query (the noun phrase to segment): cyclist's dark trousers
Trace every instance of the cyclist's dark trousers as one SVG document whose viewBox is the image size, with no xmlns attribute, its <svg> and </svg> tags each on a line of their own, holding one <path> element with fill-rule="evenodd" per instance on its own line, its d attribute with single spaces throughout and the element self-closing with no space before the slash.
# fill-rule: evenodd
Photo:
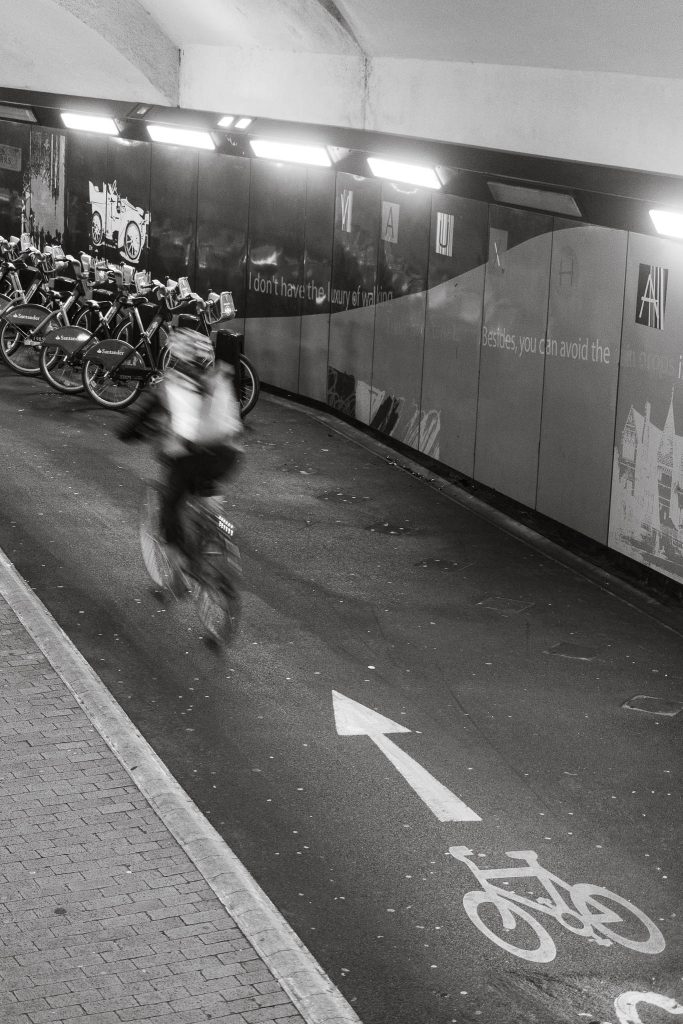
<svg viewBox="0 0 683 1024">
<path fill-rule="evenodd" d="M 184 499 L 191 494 L 213 494 L 216 489 L 216 483 L 228 475 L 237 461 L 238 451 L 223 444 L 194 450 L 166 460 L 167 472 L 160 518 L 161 533 L 167 543 L 173 544 L 189 555 L 186 538 L 182 526 L 181 512 Z"/>
</svg>

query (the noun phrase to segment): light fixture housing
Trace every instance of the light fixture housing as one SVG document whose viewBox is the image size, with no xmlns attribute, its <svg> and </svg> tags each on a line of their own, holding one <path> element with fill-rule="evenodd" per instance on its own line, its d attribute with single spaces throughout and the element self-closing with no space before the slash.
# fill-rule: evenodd
<svg viewBox="0 0 683 1024">
<path fill-rule="evenodd" d="M 235 121 L 235 117 L 232 115 L 224 115 L 218 122 L 218 127 L 226 129 L 231 127 Z"/>
<path fill-rule="evenodd" d="M 147 124 L 147 130 L 152 140 L 156 142 L 189 147 L 206 150 L 215 150 L 216 146 L 209 132 L 195 129 L 189 129 L 159 124 Z"/>
<path fill-rule="evenodd" d="M 331 167 L 332 163 L 329 155 L 325 147 L 317 145 L 288 143 L 263 139 L 251 139 L 250 144 L 252 150 L 257 157 L 283 162 L 290 162 L 316 166 Z"/>
<path fill-rule="evenodd" d="M 441 189 L 441 182 L 434 168 L 427 166 L 409 164 L 385 158 L 375 157 L 368 157 L 367 162 L 374 176 L 412 185 L 434 189 Z"/>
<path fill-rule="evenodd" d="M 683 238 L 683 212 L 650 209 L 649 214 L 655 228 L 659 234 L 674 238 Z"/>
<path fill-rule="evenodd" d="M 69 111 L 62 111 L 61 114 L 62 121 L 67 128 L 112 136 L 117 136 L 120 134 L 118 125 L 112 117 L 77 113 Z"/>
<path fill-rule="evenodd" d="M 19 121 L 27 123 L 37 123 L 37 119 L 32 109 L 27 107 L 7 104 L 0 104 L 0 119 Z"/>
<path fill-rule="evenodd" d="M 562 216 L 575 217 L 581 217 L 582 213 L 574 197 L 567 193 L 556 192 L 525 186 L 514 185 L 504 182 L 487 181 L 487 185 L 495 202 L 511 205 L 531 208 L 537 210 Z"/>
</svg>

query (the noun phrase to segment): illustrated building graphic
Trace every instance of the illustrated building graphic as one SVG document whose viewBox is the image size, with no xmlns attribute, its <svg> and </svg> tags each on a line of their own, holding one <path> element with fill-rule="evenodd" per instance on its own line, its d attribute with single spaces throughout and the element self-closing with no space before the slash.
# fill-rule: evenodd
<svg viewBox="0 0 683 1024">
<path fill-rule="evenodd" d="M 653 566 L 673 577 L 683 579 L 683 382 L 674 385 L 664 426 L 660 430 L 651 419 L 651 403 L 646 401 L 644 415 L 631 406 L 620 439 L 615 447 L 613 468 L 612 505 L 610 520 L 610 544 L 628 555 Z"/>
</svg>

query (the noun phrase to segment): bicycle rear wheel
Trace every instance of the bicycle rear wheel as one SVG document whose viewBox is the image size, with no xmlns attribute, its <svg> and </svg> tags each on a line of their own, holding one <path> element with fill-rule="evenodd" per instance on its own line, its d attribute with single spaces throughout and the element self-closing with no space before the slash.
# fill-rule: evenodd
<svg viewBox="0 0 683 1024">
<path fill-rule="evenodd" d="M 241 353 L 239 357 L 240 367 L 240 393 L 239 398 L 241 415 L 243 419 L 254 407 L 258 399 L 260 392 L 260 381 L 253 365 L 246 356 Z"/>
<path fill-rule="evenodd" d="M 9 323 L 5 323 L 0 333 L 0 354 L 5 363 L 14 371 L 25 376 L 40 376 L 41 370 L 39 359 L 41 349 L 37 346 L 30 346 L 23 343 L 24 336 L 18 328 Z"/>
<path fill-rule="evenodd" d="M 52 387 L 61 393 L 76 394 L 84 393 L 85 388 L 82 377 L 82 368 L 75 365 L 71 356 L 58 345 L 45 345 L 40 351 L 40 368 L 43 376 Z"/>
<path fill-rule="evenodd" d="M 157 587 L 166 590 L 171 590 L 175 584 L 176 570 L 168 556 L 166 546 L 160 536 L 159 529 L 161 494 L 159 487 L 148 483 L 143 493 L 139 517 L 139 533 L 141 550 L 144 563 L 150 578 Z"/>
</svg>

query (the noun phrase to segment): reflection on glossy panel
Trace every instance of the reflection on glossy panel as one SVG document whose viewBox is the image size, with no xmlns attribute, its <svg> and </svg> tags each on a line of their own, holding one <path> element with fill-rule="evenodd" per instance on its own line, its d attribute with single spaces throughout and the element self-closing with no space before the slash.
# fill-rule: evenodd
<svg viewBox="0 0 683 1024">
<path fill-rule="evenodd" d="M 423 356 L 431 192 L 411 187 L 400 187 L 386 181 L 382 186 L 380 214 L 380 232 L 374 339 L 372 378 L 372 400 L 375 411 L 370 420 L 372 426 L 415 448 L 419 445 L 421 383 Z"/>
<path fill-rule="evenodd" d="M 331 406 L 368 424 L 374 413 L 371 394 L 372 359 L 374 330 L 381 187 L 380 182 L 340 172 L 336 184 L 334 239 L 331 290 L 328 383 L 328 400 Z"/>
<path fill-rule="evenodd" d="M 609 546 L 683 583 L 683 333 L 683 250 L 680 243 L 632 233 L 629 239 L 619 377 L 609 531 Z"/>
<path fill-rule="evenodd" d="M 429 272 L 421 408 L 422 412 L 420 450 L 469 476 L 473 475 L 473 469 L 482 309 L 488 234 L 488 208 L 486 204 L 436 193 L 432 201 Z"/>
<path fill-rule="evenodd" d="M 197 231 L 197 262 L 194 289 L 205 297 L 211 289 L 218 293 L 224 290 L 232 291 L 238 314 L 244 316 L 246 301 L 245 291 L 250 170 L 250 161 L 245 158 L 201 152 L 199 158 Z"/>
<path fill-rule="evenodd" d="M 611 473 L 627 240 L 626 233 L 589 225 L 568 225 L 556 222 L 553 240 L 548 325 L 544 346 L 545 368 L 541 437 L 540 441 L 537 508 L 540 512 L 602 543 L 607 542 Z"/>
<path fill-rule="evenodd" d="M 196 220 L 197 202 L 198 156 L 197 151 L 174 146 L 152 144 L 151 167 L 151 232 L 150 267 L 153 277 L 164 281 L 167 276 L 176 280 L 181 276 L 187 276 L 192 283 L 195 277 Z"/>
<path fill-rule="evenodd" d="M 530 507 L 535 506 L 542 397 L 544 356 L 540 344 L 546 329 L 552 232 L 552 217 L 501 207 L 491 207 L 481 343 L 480 372 L 474 474 L 478 480 Z"/>
</svg>

